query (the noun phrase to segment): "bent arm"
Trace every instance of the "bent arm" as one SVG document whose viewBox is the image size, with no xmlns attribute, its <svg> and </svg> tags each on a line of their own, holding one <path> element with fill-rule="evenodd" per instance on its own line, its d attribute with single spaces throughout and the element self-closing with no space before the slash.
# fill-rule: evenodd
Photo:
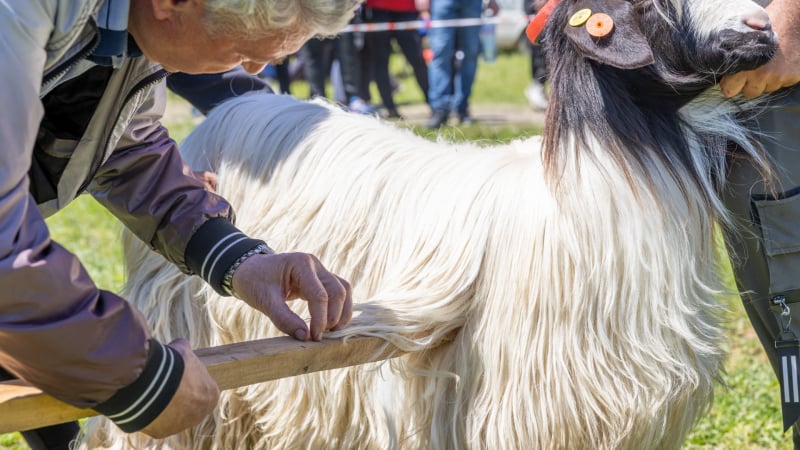
<svg viewBox="0 0 800 450">
<path fill-rule="evenodd" d="M 152 399 L 165 394 L 167 402 L 172 395 L 167 388 L 145 394 L 136 383 L 157 355 L 151 355 L 156 347 L 141 316 L 126 301 L 111 293 L 98 290 L 77 258 L 53 240 L 30 192 L 30 181 L 28 175 L 34 145 L 44 112 L 39 96 L 47 45 L 57 11 L 66 4 L 54 0 L 35 2 L 5 2 L 0 5 L 0 59 L 4 67 L 0 72 L 0 210 L 0 305 L 0 365 L 51 395 L 77 407 L 97 407 L 110 415 L 126 410 L 138 417 L 129 422 L 134 426 L 157 412 L 144 407 Z M 159 388 L 181 375 L 177 372 L 161 371 Z M 116 398 L 115 405 L 103 404 L 112 397 Z M 131 408 L 140 399 L 146 400 Z"/>
</svg>

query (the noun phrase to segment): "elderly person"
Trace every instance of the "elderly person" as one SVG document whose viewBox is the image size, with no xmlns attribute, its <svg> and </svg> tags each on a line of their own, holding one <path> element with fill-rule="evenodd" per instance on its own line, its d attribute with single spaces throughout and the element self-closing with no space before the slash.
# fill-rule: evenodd
<svg viewBox="0 0 800 450">
<path fill-rule="evenodd" d="M 169 72 L 201 73 L 222 72 L 241 64 L 248 72 L 257 73 L 266 65 L 295 52 L 313 35 L 334 35 L 353 16 L 358 0 L 7 0 L 0 3 L 0 141 L 0 289 L 0 367 L 74 406 L 91 408 L 111 418 L 125 432 L 141 431 L 162 438 L 198 423 L 212 410 L 219 396 L 217 385 L 183 340 L 167 344 L 153 340 L 142 316 L 121 297 L 97 288 L 79 261 L 50 237 L 44 218 L 62 208 L 82 192 L 90 193 L 128 228 L 184 271 L 202 277 L 219 293 L 236 296 L 270 317 L 279 329 L 300 340 L 320 340 L 325 331 L 345 326 L 352 313 L 349 283 L 327 270 L 314 256 L 300 253 L 276 254 L 263 242 L 246 236 L 233 225 L 234 213 L 226 200 L 207 190 L 183 164 L 175 144 L 159 121 L 165 105 L 164 78 Z M 309 303 L 310 327 L 287 307 L 287 299 L 304 298 Z"/>
</svg>

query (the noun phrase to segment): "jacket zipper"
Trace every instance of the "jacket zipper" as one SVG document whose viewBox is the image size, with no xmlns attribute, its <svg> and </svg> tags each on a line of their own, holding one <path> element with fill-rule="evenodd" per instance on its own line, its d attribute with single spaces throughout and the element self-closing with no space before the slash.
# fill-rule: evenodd
<svg viewBox="0 0 800 450">
<path fill-rule="evenodd" d="M 117 124 L 126 105 L 134 96 L 148 87 L 157 83 L 168 76 L 169 72 L 162 68 L 155 72 L 147 76 L 135 84 L 126 96 L 115 117 L 112 127 Z M 102 164 L 106 150 L 109 144 L 107 139 L 102 147 L 102 151 L 98 153 L 99 158 L 96 159 L 86 179 L 77 192 L 79 194 L 85 190 L 94 178 L 97 172 Z"/>
<path fill-rule="evenodd" d="M 48 84 L 61 77 L 68 72 L 68 70 L 78 62 L 88 57 L 96 49 L 99 44 L 99 36 L 95 34 L 89 44 L 80 51 L 73 55 L 50 72 L 50 74 L 45 77 L 42 82 L 42 88 L 47 87 Z"/>
</svg>

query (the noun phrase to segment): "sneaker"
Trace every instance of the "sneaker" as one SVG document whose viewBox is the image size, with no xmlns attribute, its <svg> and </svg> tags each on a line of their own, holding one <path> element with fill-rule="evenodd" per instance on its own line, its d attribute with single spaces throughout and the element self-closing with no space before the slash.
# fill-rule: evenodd
<svg viewBox="0 0 800 450">
<path fill-rule="evenodd" d="M 448 111 L 440 110 L 434 110 L 431 115 L 428 119 L 423 125 L 424 128 L 429 129 L 438 129 L 447 122 L 449 114 Z"/>
<path fill-rule="evenodd" d="M 545 91 L 545 88 L 543 84 L 533 80 L 524 90 L 524 94 L 526 97 L 531 108 L 538 111 L 546 110 L 548 101 Z"/>
<path fill-rule="evenodd" d="M 468 114 L 460 115 L 459 118 L 459 123 L 462 125 L 471 125 L 476 123 L 476 121 L 472 116 L 467 113 Z"/>
<path fill-rule="evenodd" d="M 387 109 L 386 113 L 385 118 L 390 119 L 399 120 L 403 120 L 403 116 L 399 113 L 397 109 L 391 108 L 392 109 Z"/>
<path fill-rule="evenodd" d="M 356 96 L 350 98 L 348 106 L 349 110 L 358 114 L 370 115 L 376 113 L 376 109 L 370 105 L 362 99 Z"/>
</svg>

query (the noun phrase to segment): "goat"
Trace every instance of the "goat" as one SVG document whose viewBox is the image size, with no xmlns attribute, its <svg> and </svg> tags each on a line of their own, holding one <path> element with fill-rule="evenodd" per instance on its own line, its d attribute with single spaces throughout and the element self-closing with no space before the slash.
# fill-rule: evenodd
<svg viewBox="0 0 800 450">
<path fill-rule="evenodd" d="M 563 0 L 554 10 L 543 36 L 551 68 L 552 89 L 544 135 L 481 148 L 473 143 L 431 142 L 399 127 L 322 104 L 273 95 L 247 95 L 218 106 L 182 145 L 186 160 L 193 169 L 217 171 L 220 191 L 238 210 L 237 226 L 282 251 L 309 251 L 353 284 L 358 314 L 347 328 L 331 335 L 375 335 L 414 353 L 383 363 L 293 377 L 224 393 L 217 412 L 201 426 L 159 442 L 135 434 L 125 438 L 101 417 L 89 422 L 86 446 L 197 448 L 328 448 L 543 449 L 678 448 L 697 419 L 709 408 L 722 364 L 720 306 L 714 298 L 724 288 L 717 272 L 714 225 L 731 223 L 720 199 L 731 141 L 767 169 L 763 154 L 737 118 L 747 107 L 724 99 L 714 84 L 721 74 L 755 67 L 767 61 L 776 47 L 762 8 L 747 0 Z M 196 348 L 278 335 L 268 319 L 237 300 L 221 298 L 195 278 L 182 275 L 142 243 L 126 235 L 127 296 L 142 311 L 160 339 L 188 338 Z M 609 14 L 616 24 L 612 35 L 598 40 L 567 22 L 582 7 Z M 456 330 L 455 340 L 436 348 L 431 344 Z"/>
</svg>

